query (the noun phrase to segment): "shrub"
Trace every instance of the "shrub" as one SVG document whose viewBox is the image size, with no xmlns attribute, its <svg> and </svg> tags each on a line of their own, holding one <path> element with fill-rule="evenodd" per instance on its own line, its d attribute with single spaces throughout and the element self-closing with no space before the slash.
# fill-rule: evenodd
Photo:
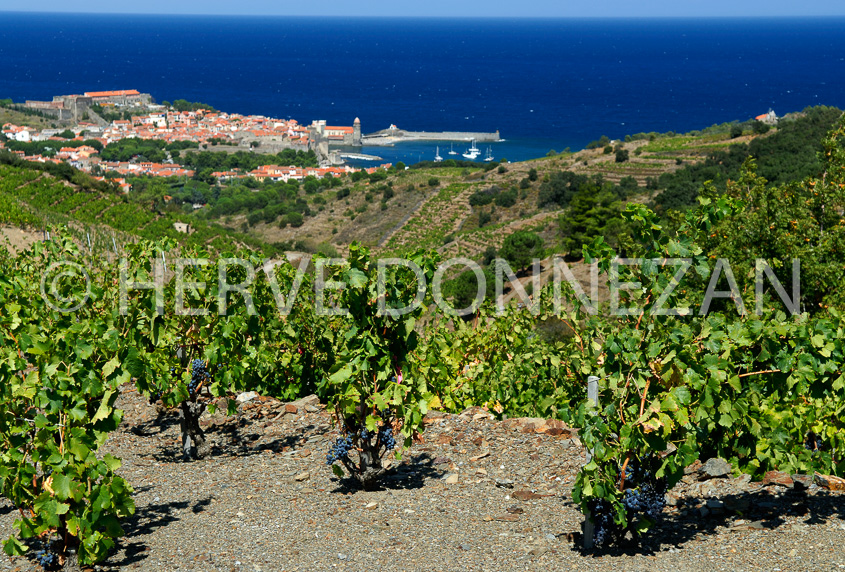
<svg viewBox="0 0 845 572">
<path fill-rule="evenodd" d="M 494 200 L 496 205 L 502 207 L 509 207 L 513 206 L 516 202 L 517 198 L 517 192 L 514 190 L 507 191 L 497 194 Z"/>
<path fill-rule="evenodd" d="M 298 212 L 291 212 L 286 215 L 286 220 L 292 227 L 296 228 L 301 227 L 304 223 L 304 218 L 302 214 Z"/>
<path fill-rule="evenodd" d="M 492 219 L 492 213 L 485 211 L 480 211 L 478 219 L 478 227 L 482 227 L 490 223 Z"/>
<path fill-rule="evenodd" d="M 769 125 L 758 120 L 753 123 L 753 129 L 754 133 L 759 134 L 763 134 L 767 133 L 770 129 Z"/>
<path fill-rule="evenodd" d="M 531 263 L 533 258 L 540 254 L 543 245 L 543 241 L 536 233 L 529 231 L 519 231 L 508 236 L 505 240 L 500 250 L 500 256 L 509 262 L 517 271 L 528 267 Z"/>
</svg>

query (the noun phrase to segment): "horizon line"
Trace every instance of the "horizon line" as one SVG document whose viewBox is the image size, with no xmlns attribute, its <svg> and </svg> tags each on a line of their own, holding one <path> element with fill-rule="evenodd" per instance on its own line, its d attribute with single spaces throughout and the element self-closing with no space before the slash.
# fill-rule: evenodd
<svg viewBox="0 0 845 572">
<path fill-rule="evenodd" d="M 739 15 L 632 15 L 615 16 L 583 15 L 555 16 L 520 15 L 500 15 L 496 16 L 482 15 L 367 15 L 341 14 L 323 15 L 319 14 L 243 13 L 218 12 L 208 13 L 131 12 L 113 11 L 98 12 L 88 11 L 60 10 L 12 10 L 0 8 L 0 13 L 11 14 L 19 14 L 101 16 L 117 15 L 122 16 L 146 16 L 233 17 L 251 18 L 256 17 L 310 18 L 379 19 L 385 20 L 394 19 L 468 20 L 494 20 L 509 19 L 532 20 L 732 20 L 771 20 L 796 19 L 845 18 L 845 12 L 833 14 L 814 14 L 810 15 L 792 14 L 759 15 L 755 14 Z"/>
</svg>

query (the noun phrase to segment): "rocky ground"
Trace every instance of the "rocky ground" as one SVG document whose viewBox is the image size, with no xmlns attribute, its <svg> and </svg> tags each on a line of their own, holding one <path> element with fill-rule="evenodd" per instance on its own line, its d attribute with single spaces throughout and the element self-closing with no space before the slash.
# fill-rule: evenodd
<svg viewBox="0 0 845 572">
<path fill-rule="evenodd" d="M 718 459 L 690 468 L 686 477 L 668 496 L 663 522 L 640 551 L 597 555 L 579 549 L 582 516 L 570 498 L 571 487 L 585 454 L 575 434 L 559 423 L 520 419 L 496 422 L 478 408 L 456 415 L 431 414 L 423 441 L 396 464 L 382 491 L 362 492 L 332 474 L 324 458 L 335 436 L 329 415 L 311 399 L 290 405 L 259 397 L 241 405 L 237 417 L 209 416 L 203 421 L 214 444 L 211 458 L 191 463 L 181 462 L 176 414 L 161 415 L 140 396 L 127 387 L 118 404 L 127 411 L 123 427 L 107 442 L 106 450 L 124 459 L 120 472 L 135 489 L 136 514 L 125 522 L 126 536 L 112 556 L 95 570 L 205 571 L 440 570 L 456 571 L 555 570 L 833 570 L 845 567 L 845 496 L 805 477 L 773 474 L 763 484 L 729 476 Z M 9 536 L 17 512 L 5 501 L 0 501 L 0 538 Z M 29 559 L 0 557 L 0 570 L 39 570 Z"/>
</svg>

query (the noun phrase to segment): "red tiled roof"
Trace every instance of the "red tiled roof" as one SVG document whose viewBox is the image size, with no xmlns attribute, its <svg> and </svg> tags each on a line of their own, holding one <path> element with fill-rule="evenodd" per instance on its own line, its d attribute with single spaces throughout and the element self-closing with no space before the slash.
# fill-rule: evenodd
<svg viewBox="0 0 845 572">
<path fill-rule="evenodd" d="M 87 92 L 86 91 L 84 95 L 88 97 L 101 97 L 124 96 L 129 96 L 140 95 L 139 91 L 132 89 L 134 90 L 123 90 L 109 91 Z"/>
</svg>

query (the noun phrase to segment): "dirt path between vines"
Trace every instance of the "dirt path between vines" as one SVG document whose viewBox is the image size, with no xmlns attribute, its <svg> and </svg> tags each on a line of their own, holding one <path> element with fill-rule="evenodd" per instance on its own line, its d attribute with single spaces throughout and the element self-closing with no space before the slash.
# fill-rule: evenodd
<svg viewBox="0 0 845 572">
<path fill-rule="evenodd" d="M 805 491 L 721 477 L 700 482 L 694 472 L 673 492 L 662 522 L 641 551 L 603 555 L 584 554 L 576 547 L 582 519 L 569 494 L 585 453 L 576 436 L 560 426 L 536 420 L 495 421 L 475 407 L 461 415 L 431 416 L 424 443 L 413 448 L 378 492 L 360 492 L 334 477 L 324 461 L 334 435 L 326 412 L 314 406 L 287 414 L 283 403 L 261 399 L 243 404 L 236 418 L 208 417 L 204 422 L 215 445 L 212 458 L 187 464 L 178 459 L 178 421 L 173 414 L 157 418 L 156 410 L 132 390 L 125 390 L 118 404 L 127 411 L 122 428 L 110 438 L 104 450 L 124 459 L 120 472 L 135 489 L 136 514 L 124 522 L 126 534 L 110 558 L 94 570 L 196 571 L 459 571 L 562 570 L 633 571 L 832 570 L 845 567 L 845 496 L 811 485 Z M 17 511 L 0 499 L 0 537 L 9 537 Z M 39 570 L 28 558 L 0 557 L 0 570 Z"/>
<path fill-rule="evenodd" d="M 25 250 L 40 239 L 40 233 L 29 230 L 25 230 L 15 227 L 5 225 L 0 227 L 0 247 L 8 249 L 13 254 Z"/>
</svg>

